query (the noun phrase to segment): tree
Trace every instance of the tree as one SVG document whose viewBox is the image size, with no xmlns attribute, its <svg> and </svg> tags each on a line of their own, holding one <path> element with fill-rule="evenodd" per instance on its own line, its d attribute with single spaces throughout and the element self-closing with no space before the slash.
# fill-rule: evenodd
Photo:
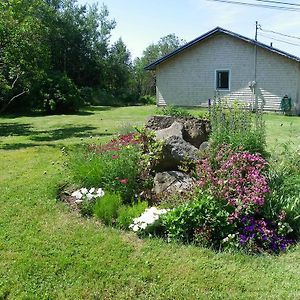
<svg viewBox="0 0 300 300">
<path fill-rule="evenodd" d="M 108 91 L 112 93 L 113 96 L 118 97 L 122 100 L 126 100 L 125 98 L 130 97 L 130 83 L 132 71 L 132 65 L 129 51 L 124 43 L 121 38 L 113 44 L 110 49 L 108 58 L 107 63 L 107 85 Z"/>
<path fill-rule="evenodd" d="M 150 95 L 155 95 L 155 74 L 153 71 L 149 71 L 145 72 L 144 68 L 151 63 L 155 61 L 161 57 L 175 50 L 181 46 L 186 43 L 183 39 L 181 39 L 174 34 L 170 34 L 161 38 L 160 38 L 158 42 L 150 44 L 143 52 L 143 56 L 141 58 L 137 58 L 134 62 L 135 82 L 136 88 L 141 96 L 149 94 Z"/>
<path fill-rule="evenodd" d="M 0 113 L 4 111 L 18 99 L 23 98 L 26 93 L 30 90 L 35 81 L 36 81 L 44 75 L 43 70 L 48 67 L 49 58 L 49 54 L 45 45 L 44 40 L 46 29 L 37 16 L 43 11 L 45 7 L 43 1 L 25 1 L 9 0 L 0 2 L 0 9 L 1 13 L 0 22 Z"/>
</svg>

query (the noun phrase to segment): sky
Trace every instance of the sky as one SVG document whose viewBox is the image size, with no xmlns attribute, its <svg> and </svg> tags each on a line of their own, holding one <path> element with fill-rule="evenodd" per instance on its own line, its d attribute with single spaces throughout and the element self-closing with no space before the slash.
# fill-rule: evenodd
<svg viewBox="0 0 300 300">
<path fill-rule="evenodd" d="M 131 53 L 133 59 L 142 55 L 144 49 L 152 43 L 156 43 L 160 38 L 169 34 L 173 33 L 187 42 L 205 33 L 218 26 L 232 31 L 250 38 L 254 38 L 255 34 L 255 22 L 258 21 L 262 29 L 274 31 L 299 37 L 299 39 L 291 39 L 281 36 L 259 31 L 258 40 L 268 45 L 272 42 L 274 47 L 300 57 L 300 11 L 295 12 L 244 6 L 200 0 L 109 0 L 102 1 L 85 0 L 78 0 L 78 4 L 90 4 L 97 3 L 100 7 L 104 3 L 107 7 L 110 14 L 110 18 L 115 19 L 117 26 L 112 32 L 111 43 L 121 37 Z M 295 46 L 264 37 L 260 34 L 268 35 L 280 40 L 284 40 L 299 45 Z M 300 1 L 290 0 L 285 2 L 295 3 L 300 5 Z M 250 2 L 254 0 L 242 0 Z"/>
</svg>

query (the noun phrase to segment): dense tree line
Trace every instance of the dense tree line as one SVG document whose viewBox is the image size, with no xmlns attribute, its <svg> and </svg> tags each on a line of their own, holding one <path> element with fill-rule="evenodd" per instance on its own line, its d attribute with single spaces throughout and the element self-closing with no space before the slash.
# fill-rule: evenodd
<svg viewBox="0 0 300 300">
<path fill-rule="evenodd" d="M 6 111 L 19 111 L 25 109 L 41 109 L 45 111 L 54 113 L 75 111 L 83 102 L 97 104 L 129 104 L 136 103 L 146 95 L 155 95 L 155 77 L 153 73 L 144 71 L 144 67 L 151 62 L 181 45 L 184 42 L 174 35 L 169 35 L 160 39 L 158 43 L 149 45 L 145 50 L 142 57 L 132 61 L 129 50 L 121 39 L 112 44 L 110 40 L 111 34 L 116 25 L 115 20 L 111 19 L 106 6 L 96 6 L 78 5 L 75 0 L 9 0 L 0 2 L 0 113 Z"/>
</svg>

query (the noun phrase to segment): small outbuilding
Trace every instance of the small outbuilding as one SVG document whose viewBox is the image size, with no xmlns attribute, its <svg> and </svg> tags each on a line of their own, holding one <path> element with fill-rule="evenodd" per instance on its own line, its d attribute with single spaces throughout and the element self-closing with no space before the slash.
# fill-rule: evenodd
<svg viewBox="0 0 300 300">
<path fill-rule="evenodd" d="M 227 30 L 217 27 L 147 66 L 145 70 L 156 70 L 156 94 L 158 106 L 172 105 L 185 106 L 207 106 L 208 100 L 217 97 L 225 98 L 229 101 L 239 100 L 254 108 L 257 103 L 262 104 L 265 110 L 280 111 L 282 98 L 286 96 L 291 99 L 293 111 L 300 115 L 300 58 L 270 46 Z"/>
</svg>

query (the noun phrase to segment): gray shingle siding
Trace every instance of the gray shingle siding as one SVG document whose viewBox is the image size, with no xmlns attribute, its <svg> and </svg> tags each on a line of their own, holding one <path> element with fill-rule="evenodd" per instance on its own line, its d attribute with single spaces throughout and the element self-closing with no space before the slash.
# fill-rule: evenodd
<svg viewBox="0 0 300 300">
<path fill-rule="evenodd" d="M 254 98 L 251 90 L 249 86 L 249 82 L 254 80 L 255 45 L 231 35 L 222 32 L 218 32 L 205 38 L 205 41 L 200 42 L 186 48 L 179 53 L 161 61 L 155 66 L 157 77 L 157 104 L 160 106 L 168 104 L 187 106 L 203 106 L 207 105 L 207 99 L 212 98 L 216 95 L 215 84 L 215 70 L 230 70 L 230 91 L 219 91 L 220 96 L 226 98 L 230 101 L 238 99 L 250 103 L 254 102 Z M 286 94 L 290 96 L 298 109 L 300 109 L 299 101 L 300 89 L 300 63 L 296 60 L 261 47 L 257 47 L 257 86 L 259 101 L 264 101 L 266 110 L 280 110 L 280 102 L 282 97 Z"/>
</svg>

